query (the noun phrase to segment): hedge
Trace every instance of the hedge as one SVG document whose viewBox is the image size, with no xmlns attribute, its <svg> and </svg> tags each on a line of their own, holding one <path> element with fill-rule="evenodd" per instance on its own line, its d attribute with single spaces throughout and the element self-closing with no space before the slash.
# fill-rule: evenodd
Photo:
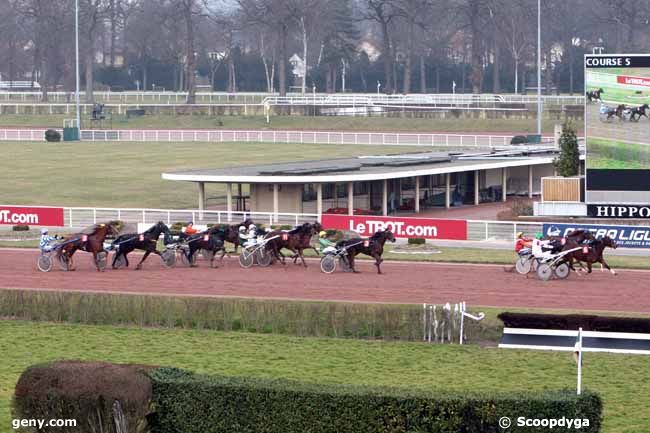
<svg viewBox="0 0 650 433">
<path fill-rule="evenodd" d="M 549 418 L 589 419 L 589 426 L 579 429 L 584 433 L 600 432 L 602 403 L 598 395 L 588 391 L 579 396 L 569 390 L 549 392 L 505 394 L 488 393 L 480 394 L 449 394 L 438 391 L 412 391 L 404 389 L 338 385 L 319 385 L 277 380 L 196 375 L 176 368 L 162 368 L 151 371 L 154 415 L 150 418 L 152 433 L 305 433 L 333 433 L 337 432 L 372 433 L 441 432 L 490 433 L 502 432 L 498 422 L 504 415 L 515 421 L 519 417 L 538 419 Z M 508 431 L 521 432 L 535 430 L 514 427 Z"/>
<path fill-rule="evenodd" d="M 152 395 L 151 381 L 147 374 L 151 367 L 136 365 L 122 365 L 99 362 L 63 361 L 32 366 L 23 372 L 16 385 L 13 403 L 13 417 L 17 419 L 76 419 L 77 426 L 66 431 L 77 433 L 119 433 L 127 431 L 132 433 L 147 432 L 147 418 L 150 414 Z M 44 428 L 41 433 L 60 433 L 63 429 L 59 427 Z"/>
<path fill-rule="evenodd" d="M 642 333 L 650 333 L 650 319 L 646 318 L 601 316 L 593 315 L 582 315 L 578 314 L 564 315 L 529 313 L 502 312 L 497 317 L 503 322 L 506 327 L 520 328 L 539 329 L 576 330 L 581 327 L 586 331 L 615 332 Z"/>
</svg>

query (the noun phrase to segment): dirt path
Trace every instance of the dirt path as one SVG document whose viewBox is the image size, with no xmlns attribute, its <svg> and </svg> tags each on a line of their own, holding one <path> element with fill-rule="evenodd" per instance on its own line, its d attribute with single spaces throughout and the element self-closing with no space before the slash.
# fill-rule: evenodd
<svg viewBox="0 0 650 433">
<path fill-rule="evenodd" d="M 650 272 L 623 270 L 616 276 L 596 270 L 593 275 L 580 277 L 572 274 L 568 280 L 544 282 L 504 271 L 500 265 L 439 264 L 429 263 L 386 262 L 382 267 L 385 275 L 377 275 L 371 262 L 358 262 L 359 274 L 346 274 L 338 272 L 329 275 L 321 273 L 317 261 L 310 261 L 307 269 L 291 264 L 284 267 L 277 265 L 267 268 L 241 269 L 235 259 L 226 260 L 219 269 L 210 269 L 205 262 L 199 262 L 199 268 L 189 269 L 180 265 L 173 269 L 164 269 L 158 257 L 151 257 L 140 272 L 131 269 L 109 270 L 99 273 L 93 269 L 90 254 L 79 253 L 76 257 L 77 271 L 63 272 L 55 269 L 48 273 L 41 273 L 36 268 L 37 251 L 31 250 L 0 250 L 0 287 L 11 288 L 201 296 L 252 297 L 286 299 L 403 303 L 436 303 L 466 301 L 469 305 L 569 309 L 650 313 L 650 297 L 645 296 L 650 287 Z"/>
</svg>

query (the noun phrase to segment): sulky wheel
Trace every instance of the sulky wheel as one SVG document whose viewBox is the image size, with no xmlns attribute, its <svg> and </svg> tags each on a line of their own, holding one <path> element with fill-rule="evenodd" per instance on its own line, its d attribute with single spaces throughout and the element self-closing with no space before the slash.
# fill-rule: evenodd
<svg viewBox="0 0 650 433">
<path fill-rule="evenodd" d="M 262 267 L 266 267 L 270 266 L 273 260 L 271 253 L 264 248 L 260 248 L 256 251 L 255 255 L 255 259 L 258 265 Z"/>
<path fill-rule="evenodd" d="M 97 253 L 96 260 L 96 264 L 97 268 L 101 271 L 104 271 L 106 267 L 108 254 L 106 252 L 102 251 L 102 252 Z"/>
<path fill-rule="evenodd" d="M 337 261 L 335 256 L 331 255 L 326 255 L 321 259 L 320 264 L 321 272 L 329 274 L 333 273 L 336 269 L 337 265 Z"/>
<path fill-rule="evenodd" d="M 72 257 L 67 256 L 64 252 L 58 256 L 59 268 L 63 271 L 69 271 L 73 269 L 73 262 Z"/>
<path fill-rule="evenodd" d="M 565 279 L 569 276 L 570 270 L 570 266 L 566 263 L 560 263 L 554 270 L 555 276 L 560 279 Z"/>
<path fill-rule="evenodd" d="M 537 275 L 540 280 L 546 281 L 550 280 L 553 274 L 553 270 L 549 264 L 545 263 L 540 263 L 537 269 Z"/>
<path fill-rule="evenodd" d="M 167 249 L 162 252 L 161 257 L 164 266 L 168 268 L 170 268 L 174 266 L 176 262 L 176 251 L 172 249 Z"/>
<path fill-rule="evenodd" d="M 519 257 L 515 263 L 515 267 L 518 273 L 521 274 L 527 274 L 531 271 L 532 267 L 532 263 L 533 259 L 530 257 Z"/>
<path fill-rule="evenodd" d="M 37 265 L 38 269 L 42 272 L 49 272 L 52 268 L 52 260 L 49 254 L 43 254 L 38 257 Z"/>
<path fill-rule="evenodd" d="M 246 268 L 250 268 L 254 263 L 254 254 L 243 249 L 239 256 L 239 262 L 241 267 Z"/>
</svg>

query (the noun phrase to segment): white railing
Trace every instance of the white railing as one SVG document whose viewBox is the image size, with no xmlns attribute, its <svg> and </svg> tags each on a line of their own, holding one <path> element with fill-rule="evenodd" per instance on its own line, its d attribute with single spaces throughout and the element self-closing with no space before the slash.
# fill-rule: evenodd
<svg viewBox="0 0 650 433">
<path fill-rule="evenodd" d="M 399 103 L 431 104 L 440 103 L 470 104 L 504 102 L 509 103 L 524 103 L 531 104 L 536 102 L 536 95 L 494 94 L 446 94 L 442 93 L 430 94 L 422 94 L 392 95 L 372 93 L 336 93 L 332 94 L 322 93 L 288 93 L 286 97 L 280 98 L 277 93 L 255 92 L 240 92 L 236 93 L 218 92 L 197 92 L 195 98 L 198 104 L 263 104 L 265 99 L 278 97 L 277 102 L 292 98 L 302 99 L 311 106 L 315 97 L 329 102 L 338 100 L 352 102 L 358 99 L 360 105 L 363 101 L 381 101 L 392 104 Z M 129 103 L 156 104 L 184 104 L 187 97 L 187 92 L 127 91 L 123 92 L 95 91 L 93 95 L 95 101 L 100 102 L 125 104 Z M 9 102 L 42 103 L 42 92 L 36 91 L 0 91 L 0 101 Z M 584 96 L 542 95 L 542 99 L 545 105 L 578 105 L 584 103 Z M 63 102 L 68 103 L 74 101 L 74 92 L 48 92 L 48 102 L 53 103 Z M 85 92 L 80 92 L 81 97 L 85 100 Z"/>
<path fill-rule="evenodd" d="M 380 133 L 347 131 L 343 132 L 325 131 L 242 130 L 87 130 L 82 130 L 82 140 L 95 141 L 151 141 L 174 142 L 180 141 L 213 142 L 246 142 L 279 143 L 327 144 L 370 145 L 423 146 L 448 147 L 483 147 L 508 146 L 513 136 L 501 135 L 436 134 L 418 133 Z"/>
<path fill-rule="evenodd" d="M 296 225 L 306 222 L 318 221 L 318 214 L 279 213 L 275 214 L 271 212 L 247 212 L 235 211 L 229 212 L 221 210 L 204 210 L 192 209 L 186 210 L 131 208 L 96 208 L 66 207 L 64 211 L 65 226 L 72 228 L 86 227 L 90 225 L 108 221 L 119 220 L 135 224 L 154 224 L 160 220 L 169 225 L 179 222 L 192 221 L 198 225 L 202 225 L 211 223 L 218 224 L 238 223 L 248 218 L 262 224 L 272 225 L 279 224 Z"/>
<path fill-rule="evenodd" d="M 256 223 L 268 225 L 296 225 L 306 222 L 314 222 L 320 219 L 319 214 L 307 213 L 281 213 L 275 214 L 271 212 L 244 212 L 238 211 L 186 209 L 182 210 L 172 209 L 114 208 L 66 207 L 64 211 L 65 226 L 71 228 L 79 228 L 102 222 L 118 220 L 134 224 L 154 224 L 160 220 L 169 225 L 179 222 L 185 223 L 191 221 L 198 225 L 210 224 L 234 224 L 251 217 Z M 542 231 L 543 223 L 535 222 L 490 221 L 468 220 L 467 240 L 476 241 L 512 241 L 516 238 L 516 234 L 521 231 L 530 234 Z"/>
<path fill-rule="evenodd" d="M 0 129 L 0 141 L 45 141 L 45 133 L 46 129 Z M 56 129 L 61 133 L 62 132 L 60 129 Z"/>
</svg>

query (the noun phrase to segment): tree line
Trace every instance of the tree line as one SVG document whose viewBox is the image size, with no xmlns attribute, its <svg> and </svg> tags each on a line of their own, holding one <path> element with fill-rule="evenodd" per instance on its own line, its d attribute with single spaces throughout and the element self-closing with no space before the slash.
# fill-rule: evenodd
<svg viewBox="0 0 650 433">
<path fill-rule="evenodd" d="M 338 92 L 342 91 L 396 93 L 465 92 L 522 92 L 536 85 L 537 0 L 79 0 L 80 65 L 86 98 L 92 102 L 94 89 L 109 87 L 115 89 L 159 89 L 188 91 L 187 102 L 192 104 L 197 88 L 229 91 L 299 92 Z M 647 52 L 650 48 L 650 2 L 635 0 L 541 0 L 543 88 L 547 92 L 582 92 L 584 53 Z M 40 83 L 45 100 L 49 91 L 75 89 L 74 0 L 0 0 L 0 73 L 3 81 L 33 79 Z"/>
</svg>

